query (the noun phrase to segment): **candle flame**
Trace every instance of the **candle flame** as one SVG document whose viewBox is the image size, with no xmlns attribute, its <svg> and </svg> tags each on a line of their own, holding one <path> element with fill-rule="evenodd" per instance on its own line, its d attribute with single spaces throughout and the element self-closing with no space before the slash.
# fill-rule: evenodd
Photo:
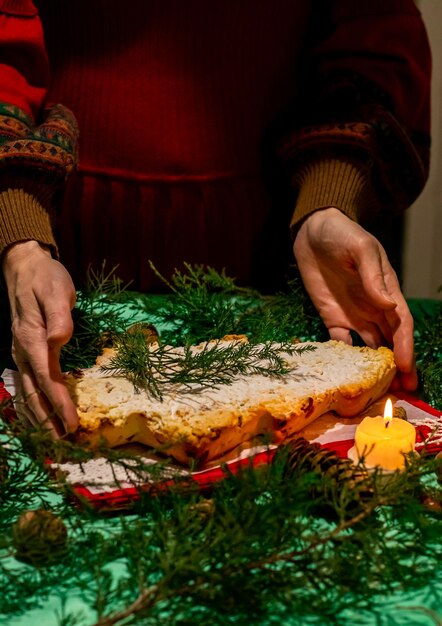
<svg viewBox="0 0 442 626">
<path fill-rule="evenodd" d="M 392 420 L 393 410 L 392 402 L 390 398 L 388 398 L 385 405 L 384 414 L 384 423 L 386 428 L 388 427 Z"/>
</svg>

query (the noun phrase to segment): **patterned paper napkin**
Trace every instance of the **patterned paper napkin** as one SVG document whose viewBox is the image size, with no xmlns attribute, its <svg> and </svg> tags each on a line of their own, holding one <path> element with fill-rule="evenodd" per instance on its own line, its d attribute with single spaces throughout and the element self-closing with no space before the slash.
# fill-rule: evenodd
<svg viewBox="0 0 442 626">
<path fill-rule="evenodd" d="M 110 463 L 102 458 L 93 459 L 81 464 L 75 463 L 52 464 L 51 467 L 58 472 L 62 472 L 67 482 L 72 485 L 79 500 L 85 499 L 98 508 L 115 510 L 129 507 L 139 496 L 141 490 L 154 492 L 168 488 L 178 480 L 188 480 L 202 489 L 210 488 L 213 483 L 223 479 L 227 470 L 233 473 L 248 465 L 258 466 L 270 462 L 278 445 L 249 446 L 242 445 L 240 449 L 235 449 L 216 462 L 198 471 L 191 471 L 177 465 L 167 464 L 153 481 L 152 476 L 140 477 L 138 473 L 131 472 L 129 462 L 125 467 Z M 342 418 L 331 412 L 325 414 L 301 431 L 299 435 L 337 453 L 340 457 L 346 457 L 354 444 L 354 435 L 357 425 L 365 415 L 382 415 L 387 397 L 391 398 L 395 407 L 402 407 L 406 410 L 407 418 L 416 428 L 416 450 L 426 449 L 431 455 L 442 451 L 442 414 L 417 398 L 403 393 L 396 392 L 385 396 L 372 405 L 361 415 L 354 418 Z M 5 370 L 2 375 L 4 384 L 0 384 L 0 401 L 17 395 L 19 388 L 19 380 L 17 372 L 10 370 Z M 130 451 L 139 450 L 146 464 L 158 464 L 161 458 L 153 453 L 148 453 L 140 446 L 132 446 Z"/>
</svg>

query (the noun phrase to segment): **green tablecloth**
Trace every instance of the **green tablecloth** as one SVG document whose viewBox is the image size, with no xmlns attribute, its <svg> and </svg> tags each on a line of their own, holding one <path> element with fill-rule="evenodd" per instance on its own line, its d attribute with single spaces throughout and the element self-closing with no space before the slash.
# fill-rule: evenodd
<svg viewBox="0 0 442 626">
<path fill-rule="evenodd" d="M 357 611 L 348 610 L 345 614 L 345 623 L 352 626 L 382 626 L 406 624 L 417 626 L 432 626 L 442 623 L 442 608 L 439 604 L 442 593 L 442 570 L 439 569 L 433 586 L 422 589 L 412 597 L 401 594 L 400 590 L 380 595 L 376 600 L 378 608 L 384 604 L 384 614 L 381 619 L 378 612 L 372 618 L 365 612 L 362 617 Z M 59 589 L 54 595 L 48 594 L 47 598 L 42 598 L 38 606 L 32 606 L 31 597 L 23 598 L 23 602 L 29 602 L 30 609 L 16 617 L 9 615 L 5 617 L 1 614 L 2 599 L 0 594 L 0 623 L 9 626 L 68 626 L 76 624 L 83 626 L 90 626 L 96 622 L 96 612 L 92 603 L 87 600 L 87 591 L 79 585 L 61 593 Z M 72 515 L 88 532 L 94 530 L 97 534 L 97 550 L 99 546 L 99 537 L 102 532 L 104 536 L 110 536 L 120 528 L 122 521 L 121 517 L 111 518 L 99 518 L 84 516 L 72 509 Z M 127 565 L 121 557 L 110 566 L 105 566 L 111 587 L 116 587 L 120 576 L 127 574 Z M 438 304 L 433 301 L 411 300 L 409 306 L 416 317 L 425 314 L 433 314 Z M 18 580 L 21 572 L 29 572 L 32 567 L 18 562 L 12 557 L 2 559 L 2 567 L 16 570 Z M 320 624 L 333 623 L 325 620 L 309 621 L 300 621 L 296 616 L 284 622 L 287 626 L 302 624 Z M 30 489 L 27 508 L 37 508 L 40 504 L 39 498 L 34 497 Z M 56 509 L 62 497 L 54 493 L 47 494 L 46 507 L 48 502 L 53 502 Z M 123 518 L 125 524 L 137 524 L 137 515 L 128 515 Z M 1 357 L 3 366 L 9 366 L 11 362 L 6 350 Z M 165 619 L 167 624 L 175 623 L 168 615 L 165 607 Z M 190 625 L 190 620 L 177 623 Z M 149 546 L 141 546 L 140 550 L 149 549 Z M 94 546 L 89 545 L 84 548 L 93 550 Z M 69 621 L 73 615 L 78 621 Z M 212 624 L 208 616 L 206 624 Z M 269 620 L 269 626 L 273 621 Z"/>
</svg>

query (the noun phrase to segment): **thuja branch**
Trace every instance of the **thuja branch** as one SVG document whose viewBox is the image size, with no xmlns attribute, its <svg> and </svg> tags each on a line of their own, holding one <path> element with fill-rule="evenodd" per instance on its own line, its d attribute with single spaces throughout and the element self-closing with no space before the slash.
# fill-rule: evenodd
<svg viewBox="0 0 442 626">
<path fill-rule="evenodd" d="M 160 306 L 147 296 L 144 301 L 146 315 L 161 325 L 165 325 L 163 336 L 166 343 L 174 345 L 181 345 L 185 343 L 195 343 L 227 334 L 240 332 L 238 322 L 248 309 L 256 307 L 261 297 L 259 293 L 253 290 L 237 286 L 234 279 L 227 276 L 224 271 L 219 272 L 210 267 L 185 263 L 181 272 L 178 268 L 168 280 L 150 263 L 151 268 L 171 294 Z"/>
<path fill-rule="evenodd" d="M 417 365 L 423 397 L 435 407 L 442 408 L 442 302 L 438 302 L 434 304 L 434 311 L 432 315 L 426 312 L 422 306 L 419 317 L 415 320 L 415 344 Z M 439 290 L 442 291 L 442 286 Z"/>
<path fill-rule="evenodd" d="M 341 521 L 332 531 L 321 536 L 313 536 L 301 550 L 293 550 L 289 552 L 275 552 L 268 556 L 255 561 L 243 562 L 235 566 L 227 564 L 217 568 L 217 573 L 220 579 L 227 579 L 233 576 L 243 575 L 254 570 L 265 570 L 266 566 L 273 564 L 295 562 L 300 558 L 312 553 L 319 546 L 330 543 L 340 535 L 353 528 L 372 515 L 374 510 L 379 507 L 390 503 L 389 497 L 379 497 L 366 504 L 365 508 L 350 519 Z M 198 594 L 198 590 L 208 585 L 208 580 L 202 575 L 195 577 L 192 583 L 188 583 L 174 587 L 173 580 L 166 573 L 161 582 L 141 590 L 137 598 L 124 609 L 99 619 L 93 626 L 114 626 L 122 622 L 129 624 L 136 621 L 137 615 L 146 616 L 155 606 L 164 601 L 184 596 L 194 596 Z"/>
<path fill-rule="evenodd" d="M 374 510 L 380 506 L 388 505 L 388 498 L 380 498 L 367 505 L 361 512 L 349 520 L 340 522 L 333 531 L 328 534 L 313 541 L 301 550 L 293 550 L 286 553 L 277 553 L 273 554 L 254 562 L 249 563 L 243 568 L 249 570 L 280 562 L 293 562 L 298 558 L 307 554 L 312 550 L 320 546 L 328 543 L 344 532 L 354 527 L 372 514 Z"/>
<path fill-rule="evenodd" d="M 197 346 L 186 345 L 182 349 L 156 344 L 147 344 L 143 335 L 137 332 L 123 334 L 116 340 L 116 354 L 101 369 L 106 372 L 125 377 L 133 383 L 136 390 L 145 390 L 157 399 L 162 399 L 164 391 L 172 385 L 180 385 L 187 391 L 195 392 L 210 388 L 231 384 L 236 376 L 258 374 L 271 377 L 280 377 L 290 372 L 294 367 L 288 365 L 284 356 L 298 354 L 313 350 L 313 345 L 298 346 L 288 342 L 276 344 L 271 343 L 259 344 L 251 344 L 246 341 L 224 341 L 218 340 L 205 342 Z"/>
<path fill-rule="evenodd" d="M 165 599 L 163 595 L 159 594 L 159 585 L 153 585 L 143 590 L 133 603 L 126 608 L 111 615 L 99 618 L 99 620 L 92 626 L 113 626 L 124 620 L 126 620 L 132 616 L 135 615 L 141 611 L 144 611 L 155 602 L 158 602 Z"/>
<path fill-rule="evenodd" d="M 91 366 L 104 347 L 111 345 L 115 337 L 127 327 L 128 312 L 136 313 L 138 308 L 142 307 L 134 293 L 128 290 L 129 285 L 122 282 L 117 275 L 117 266 L 108 270 L 105 263 L 97 270 L 90 268 L 87 274 L 85 287 L 77 292 L 77 301 L 72 313 L 74 325 L 74 333 L 68 344 L 63 347 L 61 354 L 62 369 L 67 370 Z"/>
<path fill-rule="evenodd" d="M 147 297 L 144 302 L 146 313 L 161 325 L 166 324 L 163 340 L 173 345 L 181 345 L 186 342 L 193 343 L 231 333 L 246 334 L 255 342 L 282 340 L 289 340 L 295 336 L 305 339 L 326 339 L 328 334 L 309 298 L 298 273 L 289 280 L 285 292 L 265 296 L 256 291 L 238 286 L 235 280 L 210 267 L 194 266 L 185 263 L 183 271 L 176 270 L 169 281 L 151 264 L 151 268 L 169 290 L 171 296 L 159 306 Z"/>
</svg>

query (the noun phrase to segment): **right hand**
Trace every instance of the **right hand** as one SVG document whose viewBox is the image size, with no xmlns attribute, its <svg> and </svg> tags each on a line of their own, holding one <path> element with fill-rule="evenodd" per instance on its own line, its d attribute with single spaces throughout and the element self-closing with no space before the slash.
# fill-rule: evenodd
<svg viewBox="0 0 442 626">
<path fill-rule="evenodd" d="M 75 289 L 71 277 L 61 263 L 51 257 L 49 250 L 41 246 L 35 241 L 18 242 L 5 252 L 3 263 L 3 270 L 10 302 L 12 322 L 12 355 L 21 376 L 24 397 L 28 410 L 26 414 L 34 425 L 41 424 L 50 430 L 54 437 L 75 431 L 78 425 L 78 418 L 75 406 L 64 384 L 59 361 L 61 347 L 69 341 L 73 331 L 71 311 L 75 303 Z"/>
<path fill-rule="evenodd" d="M 376 348 L 381 345 L 390 345 L 394 351 L 400 384 L 405 390 L 414 391 L 417 386 L 417 375 L 414 361 L 413 320 L 402 292 L 396 275 L 382 246 L 376 238 L 336 208 L 330 207 L 314 212 L 306 218 L 299 229 L 294 245 L 294 252 L 304 284 L 332 339 L 341 340 L 347 343 L 352 343 L 350 331 L 355 330 L 369 347 Z"/>
</svg>

